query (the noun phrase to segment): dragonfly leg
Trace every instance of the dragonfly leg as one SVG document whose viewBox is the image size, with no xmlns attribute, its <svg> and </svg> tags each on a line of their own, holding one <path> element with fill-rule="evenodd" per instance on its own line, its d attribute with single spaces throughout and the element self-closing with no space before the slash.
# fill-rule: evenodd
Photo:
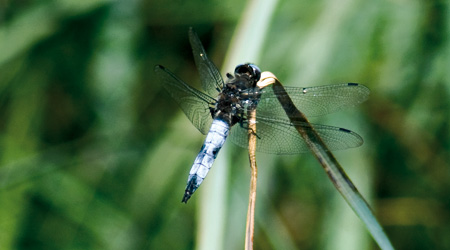
<svg viewBox="0 0 450 250">
<path fill-rule="evenodd" d="M 261 138 L 256 132 L 256 131 L 248 126 L 248 123 L 244 124 L 244 121 L 246 121 L 246 119 L 241 119 L 241 122 L 240 120 L 239 125 L 243 128 L 247 129 L 247 130 L 251 131 L 251 133 L 255 135 L 258 139 L 262 139 Z"/>
<path fill-rule="evenodd" d="M 250 130 L 252 134 L 253 134 L 259 139 L 261 139 L 261 137 L 257 134 L 255 130 L 251 128 L 247 128 L 247 130 Z"/>
</svg>

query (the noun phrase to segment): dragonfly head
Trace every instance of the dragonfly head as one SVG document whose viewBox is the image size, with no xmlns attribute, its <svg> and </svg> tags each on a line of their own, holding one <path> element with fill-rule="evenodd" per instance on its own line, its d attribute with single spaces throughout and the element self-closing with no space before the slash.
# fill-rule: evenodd
<svg viewBox="0 0 450 250">
<path fill-rule="evenodd" d="M 256 65 L 249 63 L 245 63 L 247 64 L 240 64 L 236 66 L 235 70 L 235 74 L 237 75 L 241 75 L 246 74 L 252 81 L 253 85 L 257 85 L 256 84 L 260 79 L 261 75 L 261 71 Z"/>
</svg>

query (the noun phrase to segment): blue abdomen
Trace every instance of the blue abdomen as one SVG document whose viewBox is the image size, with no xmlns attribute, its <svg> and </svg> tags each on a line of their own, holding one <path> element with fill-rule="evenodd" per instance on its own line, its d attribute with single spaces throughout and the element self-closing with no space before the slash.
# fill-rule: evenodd
<svg viewBox="0 0 450 250">
<path fill-rule="evenodd" d="M 215 119 L 212 124 L 204 143 L 192 166 L 189 174 L 188 181 L 184 196 L 182 202 L 187 202 L 191 196 L 198 188 L 209 171 L 219 151 L 222 147 L 229 133 L 230 127 L 228 123 L 224 121 L 219 119 Z"/>
</svg>

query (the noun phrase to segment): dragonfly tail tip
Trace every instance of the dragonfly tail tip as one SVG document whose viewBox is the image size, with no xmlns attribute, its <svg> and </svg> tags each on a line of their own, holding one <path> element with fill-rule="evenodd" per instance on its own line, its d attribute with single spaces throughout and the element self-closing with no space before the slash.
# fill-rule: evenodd
<svg viewBox="0 0 450 250">
<path fill-rule="evenodd" d="M 187 192 L 186 192 L 183 197 L 182 202 L 183 203 L 187 204 L 187 201 L 190 199 L 191 195 L 192 194 L 190 194 Z"/>
</svg>

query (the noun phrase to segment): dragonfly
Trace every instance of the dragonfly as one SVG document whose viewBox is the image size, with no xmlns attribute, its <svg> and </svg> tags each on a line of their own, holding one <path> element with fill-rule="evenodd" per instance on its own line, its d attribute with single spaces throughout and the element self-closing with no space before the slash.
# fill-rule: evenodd
<svg viewBox="0 0 450 250">
<path fill-rule="evenodd" d="M 323 140 L 330 150 L 339 150 L 361 146 L 364 142 L 361 136 L 347 129 L 331 126 L 298 122 L 294 125 L 288 118 L 277 98 L 281 94 L 269 87 L 261 89 L 256 85 L 261 76 L 261 71 L 256 65 L 249 63 L 239 64 L 235 69 L 234 74 L 227 73 L 224 81 L 217 67 L 207 56 L 204 48 L 196 32 L 191 28 L 189 32 L 189 39 L 192 49 L 195 63 L 200 75 L 200 79 L 203 92 L 187 84 L 162 65 L 155 66 L 155 73 L 162 82 L 162 86 L 180 107 L 191 122 L 206 138 L 191 168 L 182 202 L 186 203 L 204 180 L 219 152 L 227 138 L 240 147 L 248 148 L 248 135 L 249 131 L 247 111 L 256 108 L 256 134 L 257 138 L 256 151 L 271 154 L 297 154 L 309 151 L 309 147 L 294 127 L 300 126 L 307 130 L 313 128 Z M 345 83 L 313 87 L 285 87 L 286 92 L 296 106 L 308 117 L 320 116 L 362 103 L 367 99 L 370 92 L 366 86 L 355 83 Z"/>
</svg>

